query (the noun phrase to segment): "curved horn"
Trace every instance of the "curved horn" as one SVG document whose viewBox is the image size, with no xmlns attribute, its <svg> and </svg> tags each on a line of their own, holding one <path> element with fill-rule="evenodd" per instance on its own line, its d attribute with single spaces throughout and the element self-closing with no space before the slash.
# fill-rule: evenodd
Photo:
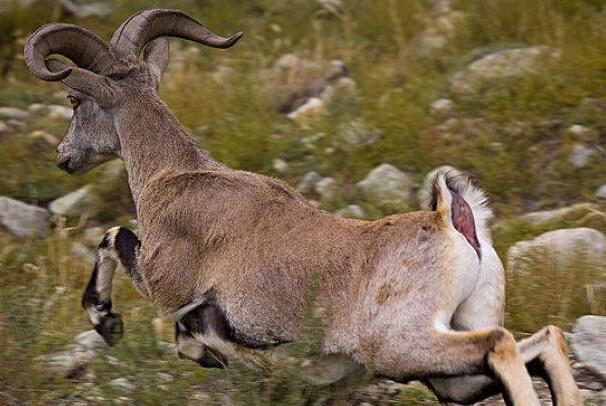
<svg viewBox="0 0 606 406">
<path fill-rule="evenodd" d="M 224 38 L 211 32 L 189 15 L 181 11 L 165 9 L 154 9 L 140 12 L 130 17 L 116 30 L 110 42 L 111 46 L 122 56 L 133 54 L 138 56 L 147 43 L 161 36 L 171 36 L 189 40 L 215 48 L 228 48 L 234 45 L 242 36 L 241 31 L 228 38 Z"/>
<path fill-rule="evenodd" d="M 52 23 L 41 27 L 30 36 L 25 45 L 24 54 L 26 65 L 33 74 L 40 79 L 50 81 L 56 81 L 64 79 L 71 73 L 72 69 L 66 65 L 64 69 L 54 72 L 49 70 L 45 61 L 47 57 L 53 54 L 59 54 L 68 58 L 79 67 L 100 73 L 115 67 L 116 59 L 107 44 L 93 33 L 76 25 L 60 23 Z"/>
<path fill-rule="evenodd" d="M 61 73 L 67 71 L 67 75 L 61 80 L 65 85 L 81 92 L 94 98 L 99 105 L 111 105 L 115 100 L 116 93 L 109 80 L 106 76 L 95 73 L 89 70 L 84 69 L 67 65 L 56 59 L 52 59 L 46 60 L 46 65 L 50 73 Z"/>
</svg>

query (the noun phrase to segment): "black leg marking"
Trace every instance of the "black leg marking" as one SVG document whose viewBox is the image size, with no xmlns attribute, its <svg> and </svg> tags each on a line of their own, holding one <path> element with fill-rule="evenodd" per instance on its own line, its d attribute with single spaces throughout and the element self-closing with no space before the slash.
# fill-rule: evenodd
<svg viewBox="0 0 606 406">
<path fill-rule="evenodd" d="M 111 311 L 112 306 L 111 295 L 113 275 L 118 262 L 122 265 L 126 274 L 131 277 L 135 286 L 141 293 L 145 294 L 143 282 L 138 269 L 137 259 L 140 246 L 140 242 L 132 231 L 119 227 L 114 227 L 107 231 L 97 249 L 97 256 L 94 269 L 82 299 L 82 307 L 87 311 L 89 318 L 95 329 L 111 345 L 116 344 L 121 338 L 123 334 L 123 323 L 120 315 Z"/>
<path fill-rule="evenodd" d="M 225 368 L 228 364 L 227 359 L 220 353 L 208 347 L 202 343 L 196 340 L 190 332 L 186 330 L 185 326 L 179 322 L 177 322 L 175 327 L 176 335 L 176 340 L 179 358 L 184 359 L 190 359 L 205 368 Z"/>
</svg>

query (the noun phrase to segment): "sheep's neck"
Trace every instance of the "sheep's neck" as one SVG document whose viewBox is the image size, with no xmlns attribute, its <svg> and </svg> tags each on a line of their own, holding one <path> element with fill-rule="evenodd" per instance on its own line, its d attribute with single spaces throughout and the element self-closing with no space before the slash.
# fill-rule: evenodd
<svg viewBox="0 0 606 406">
<path fill-rule="evenodd" d="M 128 174 L 128 178 L 134 202 L 138 206 L 139 193 L 148 181 L 161 171 L 166 170 L 222 170 L 227 168 L 214 160 L 206 151 L 200 149 L 188 136 L 167 107 L 160 102 L 148 104 L 144 109 L 138 108 L 124 109 L 116 122 L 120 141 L 120 156 L 124 160 Z"/>
</svg>

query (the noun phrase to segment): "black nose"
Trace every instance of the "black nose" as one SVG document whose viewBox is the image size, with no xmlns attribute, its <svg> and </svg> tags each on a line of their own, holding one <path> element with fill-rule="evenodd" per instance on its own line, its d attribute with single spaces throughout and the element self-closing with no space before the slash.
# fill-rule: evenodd
<svg viewBox="0 0 606 406">
<path fill-rule="evenodd" d="M 66 157 L 57 162 L 57 166 L 61 169 L 63 170 L 67 170 L 70 161 L 70 157 Z"/>
</svg>

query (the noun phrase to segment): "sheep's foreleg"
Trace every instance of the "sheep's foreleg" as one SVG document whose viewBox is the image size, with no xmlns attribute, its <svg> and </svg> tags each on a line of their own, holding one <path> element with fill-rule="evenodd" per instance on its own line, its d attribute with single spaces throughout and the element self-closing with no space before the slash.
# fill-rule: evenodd
<svg viewBox="0 0 606 406">
<path fill-rule="evenodd" d="M 135 286 L 141 294 L 146 295 L 146 290 L 138 269 L 138 254 L 140 246 L 140 241 L 130 230 L 120 227 L 113 227 L 107 231 L 97 249 L 96 259 L 94 269 L 82 299 L 82 306 L 87 312 L 90 320 L 98 333 L 111 345 L 119 341 L 123 333 L 123 323 L 119 314 L 111 312 L 112 304 L 111 295 L 114 272 L 117 266 L 121 265 L 127 275 L 131 277 Z"/>
</svg>

